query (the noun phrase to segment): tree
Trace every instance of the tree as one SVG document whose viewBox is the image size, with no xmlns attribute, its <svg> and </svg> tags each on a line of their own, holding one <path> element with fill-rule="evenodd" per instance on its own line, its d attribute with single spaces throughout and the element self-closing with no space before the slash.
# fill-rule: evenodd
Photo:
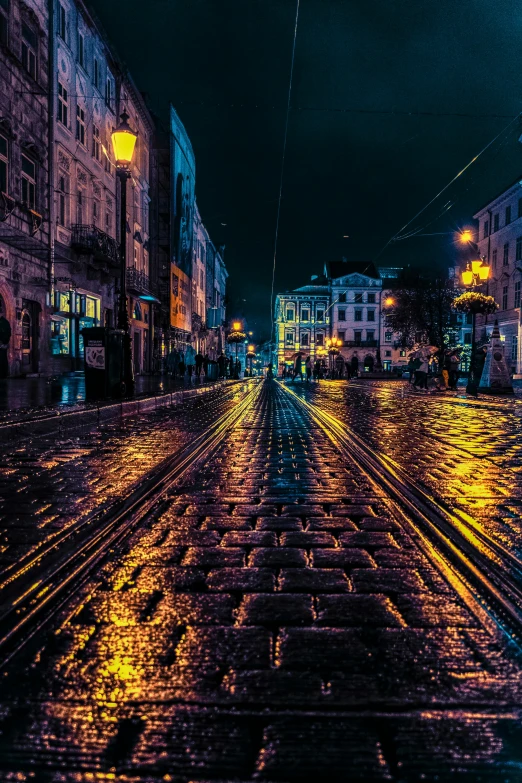
<svg viewBox="0 0 522 783">
<path fill-rule="evenodd" d="M 403 347 L 410 347 L 419 342 L 431 344 L 440 347 L 453 344 L 456 339 L 457 330 L 452 313 L 452 304 L 455 296 L 454 281 L 440 277 L 414 276 L 410 274 L 402 278 L 392 293 L 393 304 L 383 309 L 386 324 L 397 334 Z"/>
</svg>

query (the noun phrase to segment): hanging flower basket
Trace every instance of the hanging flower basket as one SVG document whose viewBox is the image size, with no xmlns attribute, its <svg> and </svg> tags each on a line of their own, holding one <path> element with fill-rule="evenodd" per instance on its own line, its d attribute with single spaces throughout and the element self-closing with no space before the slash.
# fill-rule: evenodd
<svg viewBox="0 0 522 783">
<path fill-rule="evenodd" d="M 483 315 L 495 313 L 498 307 L 493 297 L 477 292 L 467 292 L 453 299 L 453 307 L 457 312 L 466 313 L 483 314 Z"/>
<path fill-rule="evenodd" d="M 241 331 L 231 331 L 227 338 L 227 343 L 238 343 L 243 342 L 246 338 L 246 334 Z"/>
</svg>

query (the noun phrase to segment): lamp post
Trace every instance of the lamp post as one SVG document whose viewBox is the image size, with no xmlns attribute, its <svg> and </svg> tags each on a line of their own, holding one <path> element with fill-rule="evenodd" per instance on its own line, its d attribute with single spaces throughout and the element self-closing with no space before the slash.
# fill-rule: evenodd
<svg viewBox="0 0 522 783">
<path fill-rule="evenodd" d="M 251 378 L 253 374 L 252 368 L 253 366 L 253 360 L 256 356 L 255 350 L 255 346 L 251 344 L 249 345 L 248 346 L 248 350 L 246 355 L 249 360 L 249 372 Z"/>
<path fill-rule="evenodd" d="M 126 283 L 126 234 L 127 218 L 126 211 L 127 181 L 130 177 L 130 168 L 137 138 L 137 134 L 133 132 L 128 123 L 129 118 L 125 111 L 121 114 L 119 126 L 112 132 L 112 141 L 116 164 L 117 174 L 120 184 L 120 287 L 118 309 L 118 328 L 123 330 L 123 357 L 122 378 L 123 394 L 133 395 L 135 386 L 132 359 L 132 351 L 127 302 Z"/>
<path fill-rule="evenodd" d="M 483 256 L 482 259 L 474 260 L 467 264 L 467 268 L 462 273 L 462 284 L 469 290 L 474 290 L 488 281 L 490 273 L 490 267 L 484 263 L 486 259 Z M 473 308 L 472 313 L 471 359 L 466 390 L 467 394 L 476 395 L 480 381 L 480 377 L 477 377 L 476 355 L 475 344 L 476 318 L 476 312 Z"/>
<path fill-rule="evenodd" d="M 237 367 L 238 359 L 238 344 L 244 342 L 246 336 L 242 329 L 243 329 L 243 325 L 241 321 L 234 321 L 232 324 L 232 330 L 228 336 L 227 341 L 231 344 L 235 344 L 235 350 L 236 360 L 234 368 L 234 378 L 237 379 L 239 378 L 239 372 Z"/>
<path fill-rule="evenodd" d="M 339 355 L 339 349 L 342 345 L 342 341 L 340 338 L 332 337 L 326 339 L 326 347 L 328 351 L 329 359 L 330 376 L 333 378 L 334 366 L 334 356 Z"/>
</svg>

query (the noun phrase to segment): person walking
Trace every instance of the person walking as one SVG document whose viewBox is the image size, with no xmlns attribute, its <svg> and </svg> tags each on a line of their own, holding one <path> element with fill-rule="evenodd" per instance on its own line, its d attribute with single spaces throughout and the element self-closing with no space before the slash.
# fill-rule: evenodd
<svg viewBox="0 0 522 783">
<path fill-rule="evenodd" d="M 186 349 L 185 354 L 185 362 L 189 379 L 192 379 L 196 364 L 196 354 L 195 350 L 193 346 L 189 344 Z"/>
<path fill-rule="evenodd" d="M 454 352 L 450 355 L 449 368 L 449 389 L 456 391 L 460 372 L 459 374 L 460 357 L 458 353 Z"/>
<path fill-rule="evenodd" d="M 196 378 L 199 379 L 203 367 L 204 357 L 201 353 L 200 350 L 195 356 L 195 368 Z"/>
<path fill-rule="evenodd" d="M 426 356 L 424 353 L 417 357 L 419 364 L 415 374 L 415 378 L 413 386 L 416 390 L 418 388 L 427 390 L 428 388 L 427 382 L 428 378 L 428 361 Z"/>
<path fill-rule="evenodd" d="M 335 361 L 336 372 L 336 376 L 338 379 L 342 379 L 344 372 L 344 366 L 345 364 L 343 356 L 339 353 L 336 358 Z"/>
<path fill-rule="evenodd" d="M 302 356 L 300 352 L 295 356 L 293 373 L 292 382 L 294 382 L 298 374 L 302 383 L 303 380 L 302 363 Z"/>
<path fill-rule="evenodd" d="M 7 378 L 9 373 L 8 354 L 8 348 L 12 332 L 8 321 L 2 314 L 0 317 L 0 378 L 3 379 Z"/>
<path fill-rule="evenodd" d="M 184 355 L 182 351 L 181 350 L 178 354 L 178 371 L 180 379 L 183 380 L 186 371 L 186 367 Z"/>
<path fill-rule="evenodd" d="M 221 353 L 217 360 L 218 364 L 218 368 L 219 378 L 224 378 L 226 373 L 226 358 L 223 353 Z"/>
<path fill-rule="evenodd" d="M 311 380 L 312 374 L 312 370 L 311 357 L 308 355 L 305 360 L 305 365 L 306 379 L 308 382 Z"/>
</svg>

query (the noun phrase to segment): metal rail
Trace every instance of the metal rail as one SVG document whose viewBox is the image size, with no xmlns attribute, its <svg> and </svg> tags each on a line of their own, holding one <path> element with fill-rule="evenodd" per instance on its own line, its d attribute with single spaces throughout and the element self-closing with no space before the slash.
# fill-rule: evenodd
<svg viewBox="0 0 522 783">
<path fill-rule="evenodd" d="M 336 417 L 321 410 L 318 406 L 303 399 L 293 390 L 278 382 L 280 387 L 291 397 L 295 405 L 305 411 L 343 454 L 348 454 L 367 475 L 372 484 L 384 488 L 415 532 L 425 552 L 447 572 L 448 564 L 468 591 L 476 596 L 477 588 L 482 598 L 482 607 L 491 617 L 491 610 L 507 624 L 507 632 L 522 642 L 522 561 L 481 529 L 479 523 L 470 516 L 450 509 L 431 495 L 394 462 L 373 449 L 361 438 Z M 482 623 L 486 619 L 482 611 Z"/>
<path fill-rule="evenodd" d="M 9 589 L 8 601 L 4 600 L 6 609 L 0 617 L 0 668 L 4 667 L 25 644 L 45 627 L 60 610 L 82 587 L 85 582 L 113 549 L 121 545 L 179 479 L 196 466 L 201 460 L 206 459 L 219 447 L 229 432 L 247 412 L 260 394 L 262 384 L 255 384 L 249 388 L 244 398 L 232 410 L 225 413 L 183 450 L 168 460 L 121 503 L 101 514 L 97 520 L 82 521 L 76 528 L 65 531 L 62 540 L 52 542 L 46 551 L 36 555 L 31 563 L 23 565 L 21 570 L 2 584 L 0 589 Z M 25 574 L 31 565 L 29 588 L 25 579 L 15 592 L 12 587 L 13 580 Z M 65 544 L 66 551 L 56 560 L 57 549 Z M 53 555 L 52 562 L 45 565 L 42 557 Z"/>
</svg>

